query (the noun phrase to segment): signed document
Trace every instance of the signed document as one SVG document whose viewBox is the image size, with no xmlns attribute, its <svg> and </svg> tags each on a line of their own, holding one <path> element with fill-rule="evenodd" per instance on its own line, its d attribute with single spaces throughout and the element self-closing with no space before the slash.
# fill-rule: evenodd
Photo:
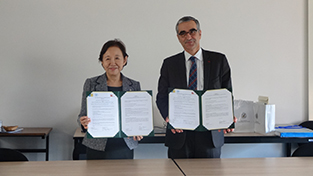
<svg viewBox="0 0 313 176">
<path fill-rule="evenodd" d="M 183 89 L 175 89 L 169 93 L 169 122 L 172 127 L 176 129 L 180 129 L 201 131 L 219 129 L 223 129 L 230 128 L 233 123 L 233 107 L 232 94 L 226 89 L 218 89 L 203 91 L 198 91 Z"/>
<path fill-rule="evenodd" d="M 88 133 L 87 137 L 94 138 L 117 138 L 133 136 L 150 136 L 154 134 L 153 129 L 152 101 L 152 91 L 93 91 L 87 97 L 87 115 L 91 120 L 88 126 Z"/>
<path fill-rule="evenodd" d="M 87 115 L 91 120 L 91 121 L 88 126 L 88 132 L 94 137 L 114 137 L 119 131 L 119 116 L 118 97 L 112 92 L 92 92 L 87 98 Z"/>
<path fill-rule="evenodd" d="M 181 129 L 195 130 L 199 125 L 200 124 L 199 111 L 199 96 L 193 91 L 191 90 L 175 89 L 170 93 L 169 98 L 169 121 L 170 123 L 174 128 Z"/>
<path fill-rule="evenodd" d="M 122 122 L 122 131 L 128 136 L 147 136 L 153 131 L 153 127 L 152 102 L 151 96 L 148 92 L 142 91 L 143 92 L 139 92 L 129 91 L 131 92 L 126 92 L 121 98 L 122 117 L 121 115 Z"/>
</svg>

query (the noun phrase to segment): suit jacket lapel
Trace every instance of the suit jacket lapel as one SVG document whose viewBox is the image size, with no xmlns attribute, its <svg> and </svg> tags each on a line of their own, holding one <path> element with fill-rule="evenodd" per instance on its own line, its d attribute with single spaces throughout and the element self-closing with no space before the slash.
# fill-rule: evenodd
<svg viewBox="0 0 313 176">
<path fill-rule="evenodd" d="M 98 91 L 107 91 L 108 89 L 107 84 L 107 80 L 105 72 L 103 75 L 99 76 L 97 80 L 96 81 L 97 85 L 95 86 L 95 90 Z"/>
<path fill-rule="evenodd" d="M 202 49 L 203 58 L 204 70 L 204 90 L 210 89 L 209 88 L 209 83 L 210 73 L 211 61 L 209 55 L 209 53 Z"/>
<path fill-rule="evenodd" d="M 128 79 L 121 73 L 122 81 L 122 87 L 123 91 L 134 91 L 134 89 L 132 85 L 132 82 Z"/>
<path fill-rule="evenodd" d="M 107 81 L 106 74 L 105 72 L 103 75 L 99 76 L 97 80 L 96 81 L 97 85 L 96 83 L 95 90 L 98 91 L 108 91 Z M 122 85 L 123 91 L 129 91 L 133 90 L 132 83 L 129 79 L 128 79 L 121 73 L 122 81 Z"/>
<path fill-rule="evenodd" d="M 186 62 L 184 54 L 184 53 L 183 51 L 180 55 L 179 53 L 177 60 L 178 58 L 177 65 L 178 66 L 172 67 L 178 69 L 176 70 L 177 76 L 176 75 L 178 85 L 180 86 L 176 88 L 188 88 L 187 82 L 186 71 Z"/>
</svg>

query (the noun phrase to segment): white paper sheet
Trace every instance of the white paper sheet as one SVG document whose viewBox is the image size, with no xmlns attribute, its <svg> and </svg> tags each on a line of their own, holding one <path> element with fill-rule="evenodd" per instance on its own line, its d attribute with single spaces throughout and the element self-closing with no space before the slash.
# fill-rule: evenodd
<svg viewBox="0 0 313 176">
<path fill-rule="evenodd" d="M 128 136 L 146 136 L 150 134 L 153 130 L 153 126 L 152 105 L 152 96 L 147 92 L 146 91 L 138 92 L 130 91 L 132 92 L 127 92 L 121 97 L 122 127 L 122 131 Z"/>
<path fill-rule="evenodd" d="M 233 122 L 233 114 L 232 97 L 230 92 L 226 89 L 218 89 L 216 90 L 210 90 L 205 92 L 202 96 L 202 104 L 203 126 L 209 130 L 215 129 L 219 129 L 228 128 Z"/>
<path fill-rule="evenodd" d="M 199 98 L 197 94 L 192 90 L 191 90 L 174 89 L 169 95 L 169 123 L 176 129 L 185 129 L 192 130 L 196 129 L 199 125 Z"/>
<path fill-rule="evenodd" d="M 92 92 L 87 98 L 87 115 L 91 120 L 91 121 L 88 126 L 88 130 L 89 134 L 95 138 L 100 137 L 114 137 L 119 131 L 119 119 L 118 100 L 117 96 L 112 92 Z"/>
</svg>

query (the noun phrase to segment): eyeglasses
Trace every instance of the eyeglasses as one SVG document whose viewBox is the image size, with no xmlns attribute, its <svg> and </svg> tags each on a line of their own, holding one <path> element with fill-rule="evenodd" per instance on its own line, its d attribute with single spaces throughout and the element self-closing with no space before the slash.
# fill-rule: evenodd
<svg viewBox="0 0 313 176">
<path fill-rule="evenodd" d="M 188 31 L 190 32 L 183 31 L 179 32 L 179 34 L 178 35 L 182 37 L 185 37 L 188 33 L 192 36 L 194 36 L 198 30 L 194 28 L 193 28 Z"/>
</svg>

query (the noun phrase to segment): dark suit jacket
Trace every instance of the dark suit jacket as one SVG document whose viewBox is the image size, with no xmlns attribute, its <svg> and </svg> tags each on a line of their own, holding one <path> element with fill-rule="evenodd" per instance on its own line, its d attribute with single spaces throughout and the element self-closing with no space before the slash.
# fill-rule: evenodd
<svg viewBox="0 0 313 176">
<path fill-rule="evenodd" d="M 156 103 L 161 114 L 164 119 L 168 116 L 168 92 L 169 88 L 177 88 L 188 89 L 187 84 L 185 59 L 184 52 L 183 52 L 167 58 L 166 58 L 163 63 L 160 73 L 160 76 L 158 84 L 158 91 Z M 227 60 L 225 55 L 220 53 L 208 51 L 202 49 L 204 69 L 204 90 L 225 88 L 232 92 L 231 71 Z M 200 145 L 210 146 L 211 141 L 207 140 L 208 139 L 208 135 L 212 135 L 212 141 L 214 147 L 221 147 L 224 143 L 224 136 L 223 131 L 219 132 L 216 130 L 212 131 L 198 132 L 197 134 L 202 141 L 203 141 Z M 178 133 L 174 134 L 168 129 L 166 133 L 165 145 L 172 148 L 177 149 L 181 148 L 184 143 L 186 134 L 185 132 L 177 134 Z"/>
</svg>

